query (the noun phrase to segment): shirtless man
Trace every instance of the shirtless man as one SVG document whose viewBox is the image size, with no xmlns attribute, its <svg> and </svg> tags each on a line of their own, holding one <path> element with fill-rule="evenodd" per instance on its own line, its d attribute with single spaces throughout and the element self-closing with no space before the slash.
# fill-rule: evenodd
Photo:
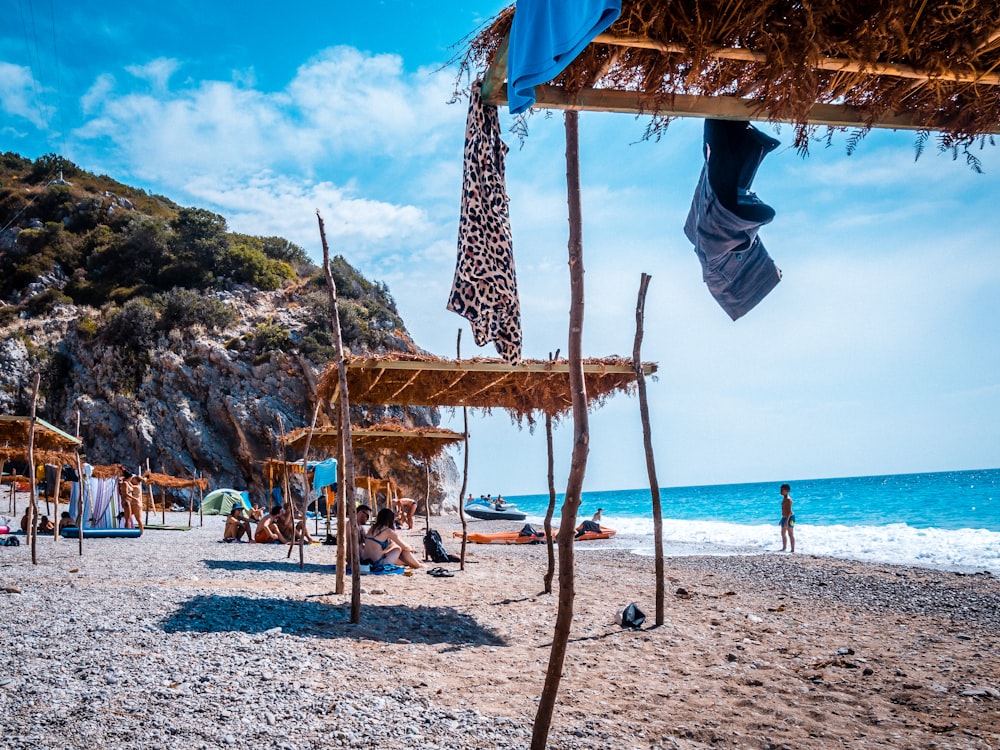
<svg viewBox="0 0 1000 750">
<path fill-rule="evenodd" d="M 300 514 L 296 513 L 293 502 L 287 502 L 281 508 L 281 513 L 278 520 L 278 525 L 283 535 L 289 539 L 294 538 L 297 542 L 301 536 L 305 544 L 310 544 L 312 539 L 305 525 L 304 520 Z"/>
<path fill-rule="evenodd" d="M 782 546 L 781 551 L 786 551 L 787 544 L 790 540 L 790 552 L 794 554 L 795 548 L 794 530 L 795 518 L 792 508 L 792 499 L 790 496 L 790 484 L 782 484 L 780 488 L 780 492 L 782 496 L 782 505 L 780 526 L 781 530 Z"/>
<path fill-rule="evenodd" d="M 254 536 L 254 541 L 260 543 L 267 543 L 280 542 L 284 544 L 288 544 L 288 540 L 283 534 L 278 524 L 278 520 L 281 511 L 280 506 L 275 505 L 271 510 L 269 515 L 263 517 L 257 526 L 256 532 Z"/>
</svg>

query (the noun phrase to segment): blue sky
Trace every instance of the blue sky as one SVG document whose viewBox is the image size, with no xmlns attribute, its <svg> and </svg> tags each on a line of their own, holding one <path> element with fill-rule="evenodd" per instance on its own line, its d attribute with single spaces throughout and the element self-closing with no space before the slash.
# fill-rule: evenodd
<svg viewBox="0 0 1000 750">
<path fill-rule="evenodd" d="M 700 167 L 701 121 L 678 119 L 658 142 L 642 141 L 644 119 L 587 113 L 581 116 L 587 356 L 631 355 L 639 274 L 651 273 L 643 355 L 661 368 L 649 391 L 658 476 L 664 486 L 1000 467 L 1000 243 L 997 238 L 1000 164 L 996 146 L 980 152 L 985 175 L 931 147 L 916 161 L 913 133 L 872 132 L 849 157 L 844 133 L 802 158 L 790 148 L 790 127 L 770 128 L 784 144 L 764 161 L 753 187 L 778 213 L 760 235 L 785 276 L 773 293 L 748 315 L 734 324 L 707 294 L 693 250 L 681 231 Z M 369 277 L 386 281 L 417 344 L 438 355 L 454 356 L 457 330 L 463 328 L 463 356 L 493 356 L 492 348 L 476 349 L 464 320 L 444 309 L 454 269 L 466 107 L 451 100 L 458 68 L 448 65 L 462 39 L 504 6 L 495 2 L 441 2 L 430 17 L 425 2 L 244 4 L 233 14 L 211 3 L 133 3 L 120 6 L 17 0 L 0 32 L 0 149 L 32 157 L 59 151 L 84 168 L 225 215 L 232 231 L 289 237 L 320 258 L 314 210 L 322 211 L 333 248 Z M 527 358 L 566 348 L 569 298 L 563 114 L 533 115 L 523 144 L 510 134 L 507 171 Z M 517 429 L 503 414 L 473 417 L 469 491 L 514 494 L 545 491 L 545 435 Z M 646 479 L 637 400 L 618 396 L 592 415 L 587 490 L 642 487 Z M 556 486 L 565 487 L 572 427 L 567 419 L 556 434 Z"/>
</svg>

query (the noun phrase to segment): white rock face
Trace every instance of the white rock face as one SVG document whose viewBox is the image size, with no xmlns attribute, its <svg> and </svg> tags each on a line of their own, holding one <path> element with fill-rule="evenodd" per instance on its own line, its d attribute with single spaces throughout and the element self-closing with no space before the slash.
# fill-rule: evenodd
<svg viewBox="0 0 1000 750">
<path fill-rule="evenodd" d="M 316 399 L 308 384 L 319 379 L 322 371 L 301 354 L 280 352 L 260 355 L 249 343 L 258 324 L 271 323 L 286 329 L 294 341 L 301 338 L 310 314 L 291 291 L 265 292 L 249 289 L 212 293 L 237 311 L 237 323 L 227 330 L 209 333 L 200 326 L 160 334 L 149 352 L 129 352 L 103 343 L 78 323 L 88 318 L 102 325 L 102 311 L 84 307 L 60 306 L 45 316 L 14 320 L 0 327 L 0 414 L 28 414 L 33 373 L 42 373 L 38 416 L 72 433 L 79 413 L 86 460 L 96 464 L 121 463 L 134 470 L 147 468 L 176 476 L 207 475 L 213 486 L 246 489 L 262 501 L 266 492 L 260 461 L 280 455 L 278 434 L 307 424 Z M 424 467 L 402 456 L 357 457 L 358 472 L 393 477 L 414 499 L 425 497 Z M 454 504 L 460 481 L 453 459 L 447 455 L 432 467 L 432 508 L 435 513 L 442 502 Z M 138 355 L 146 364 L 141 380 L 128 387 L 121 386 L 123 368 Z M 438 415 L 427 409 L 414 409 L 410 419 L 421 426 L 435 423 Z M 400 417 L 399 409 L 369 410 Z"/>
</svg>

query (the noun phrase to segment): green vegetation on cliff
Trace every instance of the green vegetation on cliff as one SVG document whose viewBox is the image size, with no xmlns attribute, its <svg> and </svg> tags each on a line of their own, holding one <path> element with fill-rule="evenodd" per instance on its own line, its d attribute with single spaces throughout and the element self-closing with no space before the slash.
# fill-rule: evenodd
<svg viewBox="0 0 1000 750">
<path fill-rule="evenodd" d="M 86 172 L 60 156 L 48 155 L 32 161 L 10 152 L 0 154 L 0 325 L 18 316 L 39 317 L 61 304 L 85 305 L 102 310 L 101 323 L 85 322 L 92 335 L 122 347 L 148 350 L 155 332 L 202 326 L 209 330 L 225 329 L 235 312 L 209 295 L 239 287 L 270 291 L 293 285 L 299 287 L 299 302 L 312 312 L 312 323 L 304 335 L 295 338 L 286 331 L 261 330 L 251 342 L 258 354 L 296 348 L 318 364 L 331 356 L 330 313 L 323 274 L 300 247 L 283 238 L 230 233 L 224 217 L 201 208 L 180 207 L 171 200 Z M 342 256 L 332 261 L 345 343 L 358 349 L 392 348 L 409 339 L 386 285 L 365 280 Z"/>
</svg>

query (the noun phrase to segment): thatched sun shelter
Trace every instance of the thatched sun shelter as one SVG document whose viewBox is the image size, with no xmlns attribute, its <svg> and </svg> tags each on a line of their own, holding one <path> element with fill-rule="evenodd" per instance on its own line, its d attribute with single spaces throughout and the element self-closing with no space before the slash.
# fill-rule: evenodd
<svg viewBox="0 0 1000 750">
<path fill-rule="evenodd" d="M 496 359 L 451 360 L 424 355 L 395 353 L 380 356 L 347 358 L 348 389 L 353 403 L 363 404 L 504 409 L 519 421 L 525 419 L 531 422 L 536 412 L 556 416 L 567 411 L 571 405 L 567 360 L 525 360 L 515 365 Z M 598 405 L 616 392 L 629 392 L 634 388 L 636 377 L 631 360 L 610 358 L 582 360 L 589 403 Z M 330 366 L 323 375 L 319 387 L 320 396 L 332 402 L 337 397 L 339 386 L 336 368 Z M 654 374 L 658 367 L 652 363 L 643 363 L 643 370 L 648 375 Z"/>
<path fill-rule="evenodd" d="M 526 0 L 504 11 L 472 41 L 463 64 L 482 85 L 482 101 L 489 106 L 508 103 L 508 52 L 513 49 L 515 114 L 530 107 L 565 110 L 568 242 L 571 295 L 568 350 L 575 441 L 560 525 L 559 606 L 546 678 L 533 729 L 532 750 L 544 749 L 554 710 L 573 614 L 573 555 L 571 537 L 586 469 L 589 435 L 587 391 L 580 368 L 584 306 L 584 281 L 578 111 L 622 112 L 650 116 L 647 134 L 660 134 L 673 117 L 687 116 L 718 120 L 789 122 L 795 125 L 795 146 L 804 153 L 817 126 L 859 129 L 848 142 L 849 149 L 863 131 L 876 127 L 918 130 L 918 154 L 931 131 L 939 131 L 938 146 L 963 151 L 974 169 L 980 165 L 968 147 L 994 141 L 989 135 L 1000 132 L 1000 21 L 995 0 L 929 3 L 924 0 L 887 0 L 877 3 L 846 0 L 812 0 L 806 4 L 781 0 L 621 0 L 586 6 L 593 16 Z M 662 624 L 662 551 L 657 547 L 657 624 Z M 655 478 L 646 411 L 642 410 L 651 485 Z M 641 342 L 644 277 L 637 309 L 636 351 Z M 658 516 L 658 495 L 654 492 L 654 522 Z"/>
<path fill-rule="evenodd" d="M 429 427 L 408 428 L 396 423 L 384 423 L 370 427 L 351 427 L 352 446 L 356 450 L 387 449 L 416 456 L 434 457 L 450 445 L 463 441 L 463 434 L 446 429 Z M 339 447 L 339 431 L 334 427 L 325 427 L 312 430 L 310 448 L 315 449 L 335 455 Z M 310 428 L 299 428 L 287 434 L 281 441 L 292 450 L 303 451 L 310 432 Z"/>
<path fill-rule="evenodd" d="M 82 444 L 81 440 L 39 418 L 34 419 L 34 460 L 39 463 L 47 463 L 61 466 L 65 464 L 75 465 L 78 450 Z M 27 451 L 31 419 L 27 417 L 0 415 L 0 459 L 7 461 L 26 461 Z"/>
<path fill-rule="evenodd" d="M 917 0 L 887 0 L 881 3 L 822 0 L 807 3 L 767 0 L 752 3 L 693 0 L 624 0 L 619 18 L 583 50 L 559 76 L 535 89 L 538 108 L 624 112 L 654 116 L 649 129 L 660 130 L 670 118 L 681 116 L 765 120 L 795 124 L 797 148 L 805 149 L 813 126 L 908 129 L 940 132 L 942 146 L 968 145 L 984 134 L 1000 133 L 1000 14 L 995 0 L 962 0 L 946 3 Z M 514 13 L 512 5 L 471 41 L 466 67 L 485 72 L 484 101 L 495 104 L 506 103 L 506 44 Z"/>
</svg>

